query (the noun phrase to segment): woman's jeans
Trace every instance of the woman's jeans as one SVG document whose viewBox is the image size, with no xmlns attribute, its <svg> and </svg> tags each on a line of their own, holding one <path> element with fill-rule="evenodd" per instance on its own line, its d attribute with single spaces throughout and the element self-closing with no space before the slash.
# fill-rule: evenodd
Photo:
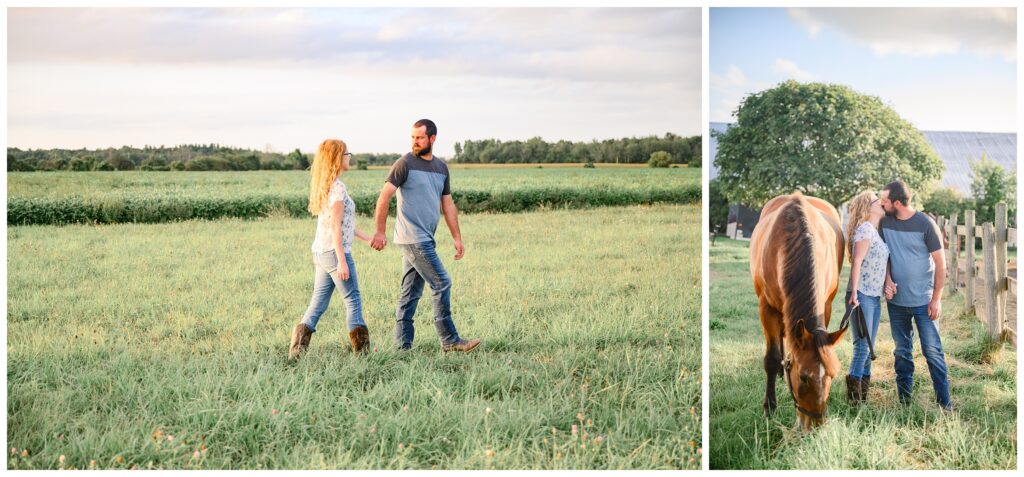
<svg viewBox="0 0 1024 477">
<path fill-rule="evenodd" d="M 314 286 L 311 300 L 308 308 L 303 317 L 301 322 L 314 331 L 320 318 L 327 308 L 333 292 L 337 287 L 343 297 L 346 307 L 346 315 L 349 332 L 359 326 L 366 326 L 362 316 L 361 297 L 357 281 L 355 264 L 350 253 L 345 253 L 346 260 L 350 275 L 348 280 L 339 280 L 336 273 L 339 266 L 335 250 L 325 252 L 313 253 L 313 260 L 315 268 Z"/>
<path fill-rule="evenodd" d="M 429 284 L 432 291 L 434 318 L 434 324 L 442 345 L 459 343 L 460 339 L 451 316 L 450 305 L 451 280 L 437 254 L 434 240 L 415 244 L 396 244 L 402 255 L 402 284 L 396 311 L 395 343 L 401 349 L 410 349 L 414 338 L 413 318 L 425 284 Z"/>
<path fill-rule="evenodd" d="M 906 307 L 887 303 L 893 339 L 895 344 L 895 367 L 897 391 L 900 401 L 905 403 L 909 402 L 912 395 L 914 366 L 913 359 L 913 325 L 916 324 L 920 338 L 922 352 L 927 364 L 938 404 L 944 408 L 951 408 L 947 368 L 941 342 L 938 324 L 928 316 L 927 304 L 915 307 Z"/>
<path fill-rule="evenodd" d="M 880 297 L 867 296 L 858 290 L 857 296 L 867 327 L 869 336 L 862 336 L 859 331 L 859 326 L 851 324 L 853 344 L 853 353 L 848 374 L 854 378 L 871 377 L 871 360 L 869 354 L 868 340 L 874 345 L 880 320 Z M 853 316 L 852 320 L 858 319 Z"/>
</svg>

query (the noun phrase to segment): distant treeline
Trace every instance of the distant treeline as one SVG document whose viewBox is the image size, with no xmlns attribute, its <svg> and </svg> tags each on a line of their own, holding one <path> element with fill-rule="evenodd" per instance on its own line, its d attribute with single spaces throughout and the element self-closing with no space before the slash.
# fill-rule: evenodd
<svg viewBox="0 0 1024 477">
<path fill-rule="evenodd" d="M 682 137 L 668 132 L 664 137 L 652 136 L 637 138 L 584 142 L 572 142 L 563 140 L 556 143 L 549 143 L 538 137 L 523 141 L 501 141 L 496 139 L 470 140 L 455 144 L 456 155 L 451 162 L 466 163 L 629 163 L 639 164 L 648 162 L 653 152 L 662 151 L 669 153 L 676 164 L 699 164 L 701 157 L 701 136 Z"/>
<path fill-rule="evenodd" d="M 86 171 L 142 170 L 163 171 L 171 170 L 198 171 L 281 170 L 304 170 L 308 168 L 312 159 L 312 154 L 304 154 L 297 149 L 287 154 L 260 151 L 209 144 L 205 145 L 184 145 L 172 147 L 155 147 L 147 146 L 143 148 L 126 147 L 91 150 L 46 149 L 26 150 L 7 148 L 7 171 Z M 399 154 L 364 154 L 353 155 L 353 166 L 364 165 L 390 165 L 399 158 Z"/>
<path fill-rule="evenodd" d="M 98 149 L 7 149 L 7 171 L 111 171 L 141 170 L 164 171 L 170 170 L 193 171 L 286 170 L 307 170 L 313 157 L 297 149 L 286 154 L 210 144 L 206 145 L 183 145 L 172 147 L 129 147 Z M 653 152 L 662 151 L 669 153 L 676 164 L 699 164 L 701 155 L 701 136 L 683 137 L 668 132 L 664 137 L 651 136 L 647 137 L 585 142 L 560 141 L 551 144 L 537 137 L 525 141 L 469 140 L 455 144 L 456 155 L 450 162 L 466 163 L 647 163 Z M 353 155 L 353 167 L 373 165 L 392 165 L 401 154 L 389 153 L 358 153 Z"/>
</svg>

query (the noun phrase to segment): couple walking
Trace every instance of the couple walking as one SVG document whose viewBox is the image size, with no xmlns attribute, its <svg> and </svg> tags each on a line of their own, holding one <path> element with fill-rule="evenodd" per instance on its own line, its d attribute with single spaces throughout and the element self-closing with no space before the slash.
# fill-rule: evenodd
<svg viewBox="0 0 1024 477">
<path fill-rule="evenodd" d="M 910 190 L 901 180 L 886 185 L 879 196 L 868 190 L 851 200 L 847 233 L 852 266 L 847 294 L 847 306 L 860 306 L 866 322 L 867 336 L 856 326 L 852 327 L 854 348 L 849 373 L 846 377 L 847 397 L 853 404 L 867 401 L 871 372 L 868 339 L 873 347 L 880 319 L 880 299 L 885 295 L 895 349 L 894 354 L 897 391 L 900 401 L 905 404 L 910 402 L 913 386 L 913 328 L 916 323 L 922 350 L 928 367 L 937 402 L 943 410 L 952 410 L 946 364 L 941 342 L 938 323 L 941 312 L 941 296 L 946 274 L 943 248 L 936 224 L 927 215 L 912 208 Z"/>
<path fill-rule="evenodd" d="M 395 343 L 399 349 L 411 349 L 414 334 L 413 317 L 425 283 L 432 289 L 435 326 L 444 351 L 470 351 L 480 344 L 480 339 L 464 340 L 459 336 L 451 316 L 450 305 L 451 281 L 435 250 L 434 235 L 442 212 L 453 238 L 456 251 L 455 260 L 460 260 L 465 253 L 458 222 L 457 210 L 452 198 L 447 165 L 431 154 L 437 132 L 436 125 L 426 118 L 414 123 L 412 130 L 412 150 L 394 163 L 381 190 L 375 209 L 375 234 L 371 237 L 356 227 L 355 205 L 341 179 L 342 173 L 350 168 L 351 154 L 342 140 L 327 139 L 320 145 L 311 168 L 309 212 L 317 216 L 317 227 L 312 249 L 315 274 L 311 301 L 303 317 L 293 330 L 289 352 L 289 359 L 298 359 L 307 349 L 318 322 L 336 288 L 344 299 L 351 346 L 355 353 L 369 350 L 369 332 L 362 315 L 362 304 L 351 247 L 355 237 L 378 251 L 383 250 L 387 244 L 385 233 L 391 197 L 397 192 L 397 208 L 394 244 L 400 249 L 403 265 L 401 287 L 396 313 Z"/>
</svg>

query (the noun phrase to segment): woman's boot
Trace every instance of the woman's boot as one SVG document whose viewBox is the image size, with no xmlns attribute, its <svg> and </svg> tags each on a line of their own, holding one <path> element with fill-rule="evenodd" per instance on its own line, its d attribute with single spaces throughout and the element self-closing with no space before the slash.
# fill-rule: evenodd
<svg viewBox="0 0 1024 477">
<path fill-rule="evenodd" d="M 349 332 L 349 338 L 353 352 L 358 353 L 364 352 L 369 350 L 369 338 L 368 329 L 364 326 L 358 326 Z"/>
<path fill-rule="evenodd" d="M 861 380 L 850 375 L 847 375 L 845 379 L 847 391 L 847 398 L 849 403 L 854 405 L 858 404 L 862 401 L 861 384 Z"/>
<path fill-rule="evenodd" d="M 293 330 L 289 351 L 289 360 L 297 360 L 308 348 L 313 331 L 308 328 L 304 323 L 298 323 Z"/>
<path fill-rule="evenodd" d="M 868 392 L 870 384 L 870 376 L 864 376 L 860 378 L 859 386 L 861 397 L 862 402 L 867 402 L 868 396 Z"/>
</svg>

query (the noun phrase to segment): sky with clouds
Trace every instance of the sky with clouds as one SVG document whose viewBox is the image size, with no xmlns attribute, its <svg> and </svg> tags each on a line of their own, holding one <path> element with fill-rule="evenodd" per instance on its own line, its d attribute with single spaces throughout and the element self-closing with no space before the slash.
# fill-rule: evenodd
<svg viewBox="0 0 1024 477">
<path fill-rule="evenodd" d="M 710 8 L 709 15 L 710 121 L 731 122 L 733 112 L 744 97 L 788 80 L 845 84 L 860 92 L 878 96 L 919 129 L 938 131 L 1016 132 L 1016 11 L 1011 8 L 765 8 Z"/>
<path fill-rule="evenodd" d="M 701 134 L 701 13 L 697 8 L 511 9 L 380 8 L 278 9 L 122 9 L 8 8 L 8 146 L 26 148 L 81 148 L 212 143 L 261 149 L 312 151 L 324 137 L 344 138 L 356 152 L 406 152 L 411 123 L 424 116 L 435 120 L 439 129 L 437 152 L 452 155 L 455 141 L 486 138 L 584 141 L 672 133 L 687 135 Z"/>
</svg>

